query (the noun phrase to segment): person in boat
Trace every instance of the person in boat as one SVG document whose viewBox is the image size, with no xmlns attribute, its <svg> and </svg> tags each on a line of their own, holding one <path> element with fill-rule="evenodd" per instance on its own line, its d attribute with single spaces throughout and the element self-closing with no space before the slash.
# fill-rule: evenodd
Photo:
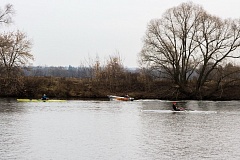
<svg viewBox="0 0 240 160">
<path fill-rule="evenodd" d="M 174 103 L 173 101 L 173 105 L 172 106 L 174 111 L 183 111 L 184 109 L 177 106 L 175 101 Z"/>
<path fill-rule="evenodd" d="M 129 95 L 127 94 L 123 96 L 126 98 L 129 98 Z"/>
<path fill-rule="evenodd" d="M 48 100 L 49 98 L 45 95 L 47 94 L 43 94 L 43 95 L 41 99 L 42 100 Z"/>
</svg>

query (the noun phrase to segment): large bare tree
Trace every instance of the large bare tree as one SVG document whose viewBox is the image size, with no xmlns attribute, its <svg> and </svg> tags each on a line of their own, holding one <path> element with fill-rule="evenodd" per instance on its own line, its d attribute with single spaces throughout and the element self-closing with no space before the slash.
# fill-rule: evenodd
<svg viewBox="0 0 240 160">
<path fill-rule="evenodd" d="M 155 19 L 150 21 L 147 28 L 146 34 L 144 38 L 144 45 L 140 54 L 141 62 L 150 68 L 161 72 L 163 78 L 169 79 L 174 83 L 177 90 L 184 94 L 201 99 L 206 93 L 206 85 L 213 73 L 218 73 L 215 77 L 215 88 L 208 92 L 209 93 L 213 94 L 215 90 L 216 92 L 226 76 L 219 68 L 231 59 L 240 58 L 238 50 L 237 50 L 240 46 L 240 19 L 235 20 L 229 19 L 225 20 L 207 13 L 201 6 L 188 2 L 169 9 L 164 13 L 161 19 Z M 195 80 L 193 84 L 193 79 Z"/>
<path fill-rule="evenodd" d="M 33 60 L 33 56 L 30 52 L 31 46 L 31 42 L 27 38 L 26 34 L 22 32 L 18 31 L 16 32 L 11 32 L 5 33 L 7 32 L 0 33 L 0 64 L 2 73 L 4 72 L 9 76 L 10 76 L 12 72 L 22 66 L 26 65 L 29 61 L 29 60 Z M 3 24 L 8 24 L 12 23 L 12 17 L 14 13 L 13 5 L 9 4 L 7 4 L 2 10 L 0 7 L 0 25 Z"/>
<path fill-rule="evenodd" d="M 16 74 L 16 72 L 14 72 L 20 68 L 20 67 L 24 66 L 29 63 L 29 60 L 33 60 L 33 56 L 30 52 L 31 47 L 31 43 L 29 39 L 28 41 L 26 34 L 19 31 L 15 32 L 3 33 L 0 34 L 0 62 L 2 65 L 4 70 L 8 77 L 12 75 L 12 73 Z"/>
<path fill-rule="evenodd" d="M 29 60 L 33 60 L 33 56 L 30 52 L 31 48 L 31 42 L 27 37 L 25 33 L 18 31 L 14 32 L 6 32 L 0 33 L 0 87 L 1 93 L 5 95 L 10 95 L 15 93 L 15 95 L 18 91 L 22 91 L 23 86 L 23 82 L 19 76 L 18 76 L 21 72 L 21 68 L 29 63 Z M 14 13 L 14 10 L 12 5 L 11 4 L 7 4 L 2 10 L 0 7 L 0 25 L 13 23 L 12 22 L 12 17 Z"/>
</svg>

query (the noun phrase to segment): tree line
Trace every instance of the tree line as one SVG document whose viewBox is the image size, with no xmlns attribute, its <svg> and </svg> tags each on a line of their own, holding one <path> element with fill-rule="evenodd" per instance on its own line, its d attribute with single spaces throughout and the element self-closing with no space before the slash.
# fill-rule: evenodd
<svg viewBox="0 0 240 160">
<path fill-rule="evenodd" d="M 82 66 L 74 67 L 70 65 L 68 67 L 58 66 L 30 66 L 22 68 L 23 74 L 25 76 L 44 77 L 59 77 L 76 78 L 91 78 L 95 76 L 93 67 L 89 66 Z M 140 69 L 136 68 L 125 68 L 126 71 L 131 72 L 133 73 L 138 71 Z"/>
<path fill-rule="evenodd" d="M 48 70 L 45 72 L 49 74 L 29 74 L 32 68 L 25 68 L 28 72 L 28 76 L 23 71 L 21 76 L 11 77 L 11 87 L 7 86 L 7 79 L 2 78 L 0 87 L 1 91 L 0 96 L 8 96 L 28 98 L 38 98 L 45 93 L 51 98 L 107 98 L 107 95 L 123 95 L 127 94 L 137 99 L 147 98 L 168 99 L 174 100 L 181 99 L 199 99 L 197 98 L 189 98 L 189 96 L 178 91 L 178 86 L 170 81 L 165 79 L 165 76 L 157 70 L 145 68 L 137 69 L 133 71 L 123 66 L 120 57 L 109 57 L 106 65 L 102 65 L 98 60 L 90 67 L 90 66 L 83 68 L 67 67 L 52 67 L 48 68 L 42 67 L 36 67 L 37 69 Z M 240 84 L 238 80 L 240 75 L 237 71 L 236 74 L 230 74 L 230 77 L 233 81 L 226 86 L 221 86 L 222 88 L 210 94 L 207 91 L 202 99 L 221 100 L 239 99 L 238 89 L 240 89 Z M 239 67 L 229 63 L 221 68 L 226 74 L 239 70 Z M 204 89 L 211 90 L 215 85 L 215 75 L 213 72 L 211 80 L 207 81 Z M 191 75 L 189 84 L 194 83 L 198 75 L 197 71 Z M 79 69 L 81 72 L 80 77 L 72 71 L 76 71 Z"/>
</svg>

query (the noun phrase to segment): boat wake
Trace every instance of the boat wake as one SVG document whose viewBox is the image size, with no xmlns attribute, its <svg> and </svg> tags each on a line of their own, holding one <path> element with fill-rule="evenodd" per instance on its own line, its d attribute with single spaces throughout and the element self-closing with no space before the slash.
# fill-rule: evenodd
<svg viewBox="0 0 240 160">
<path fill-rule="evenodd" d="M 168 110 L 142 110 L 142 112 L 151 113 L 199 113 L 208 114 L 217 113 L 217 111 L 205 111 L 191 110 L 178 111 Z"/>
</svg>

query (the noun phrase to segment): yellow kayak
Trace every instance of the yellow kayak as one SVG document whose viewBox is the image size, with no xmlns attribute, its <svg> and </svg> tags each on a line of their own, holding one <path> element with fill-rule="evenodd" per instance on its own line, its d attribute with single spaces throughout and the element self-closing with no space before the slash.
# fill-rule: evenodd
<svg viewBox="0 0 240 160">
<path fill-rule="evenodd" d="M 60 100 L 54 99 L 56 100 L 52 99 L 47 100 L 35 99 L 17 99 L 18 102 L 66 102 L 66 100 Z"/>
</svg>

